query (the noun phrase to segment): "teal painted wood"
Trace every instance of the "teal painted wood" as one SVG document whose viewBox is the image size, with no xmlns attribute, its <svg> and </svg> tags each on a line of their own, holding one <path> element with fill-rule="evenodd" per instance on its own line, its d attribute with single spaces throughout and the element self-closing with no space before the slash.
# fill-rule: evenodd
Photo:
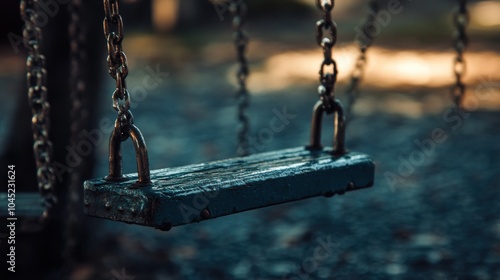
<svg viewBox="0 0 500 280">
<path fill-rule="evenodd" d="M 15 193 L 15 208 L 14 212 L 16 217 L 41 217 L 45 209 L 42 206 L 42 200 L 40 194 L 36 192 L 28 193 Z M 0 203 L 0 217 L 9 217 L 8 210 L 8 206 L 9 202 L 7 193 L 0 193 L 0 201 L 3 203 Z"/>
<path fill-rule="evenodd" d="M 102 179 L 89 180 L 84 183 L 84 210 L 86 214 L 97 217 L 169 230 L 171 227 L 200 221 L 258 208 L 319 196 L 330 196 L 373 186 L 374 176 L 374 164 L 369 156 L 352 152 L 339 157 L 332 156 L 330 148 L 319 151 L 308 151 L 304 147 L 271 152 L 195 165 L 157 170 L 151 172 L 152 185 L 136 188 L 134 184 L 137 179 L 137 174 L 126 175 L 127 180 L 123 182 L 109 182 Z"/>
</svg>

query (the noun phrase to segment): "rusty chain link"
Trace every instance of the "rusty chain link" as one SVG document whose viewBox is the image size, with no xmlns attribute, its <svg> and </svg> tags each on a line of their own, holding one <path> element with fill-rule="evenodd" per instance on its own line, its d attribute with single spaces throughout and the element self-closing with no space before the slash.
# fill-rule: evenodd
<svg viewBox="0 0 500 280">
<path fill-rule="evenodd" d="M 23 36 L 24 44 L 28 51 L 27 63 L 27 73 L 28 97 L 32 112 L 32 126 L 34 142 L 34 156 L 36 160 L 38 188 L 42 198 L 42 202 L 46 210 L 43 215 L 45 218 L 49 216 L 49 213 L 57 202 L 57 198 L 55 192 L 55 173 L 51 166 L 53 151 L 52 143 L 49 138 L 50 122 L 49 116 L 50 112 L 50 107 L 47 95 L 47 72 L 45 68 L 45 56 L 40 53 L 40 48 L 42 37 L 41 29 L 36 24 L 36 19 L 39 8 L 39 0 L 21 0 L 20 5 L 20 11 L 21 17 L 24 23 L 23 32 Z"/>
<path fill-rule="evenodd" d="M 347 106 L 346 110 L 347 120 L 345 121 L 349 122 L 353 118 L 352 111 L 355 103 L 359 95 L 359 86 L 362 81 L 364 74 L 367 61 L 367 56 L 366 54 L 368 49 L 371 45 L 374 39 L 375 39 L 372 32 L 367 32 L 365 33 L 367 40 L 367 42 L 362 41 L 359 36 L 357 42 L 358 43 L 360 52 L 356 60 L 354 68 L 351 74 L 350 81 L 346 91 L 347 99 Z M 379 11 L 379 4 L 377 0 L 370 0 L 369 5 L 368 3 L 369 12 L 363 27 L 365 27 L 371 22 L 375 22 Z M 365 28 L 363 28 L 364 32 Z"/>
<path fill-rule="evenodd" d="M 137 185 L 147 185 L 151 183 L 150 178 L 149 160 L 148 156 L 147 147 L 142 134 L 138 128 L 133 123 L 133 116 L 130 110 L 130 96 L 126 86 L 126 78 L 128 74 L 128 70 L 127 59 L 122 47 L 122 43 L 124 36 L 124 27 L 122 18 L 119 12 L 119 0 L 103 0 L 105 17 L 103 21 L 103 29 L 107 44 L 108 55 L 107 60 L 109 73 L 116 82 L 116 87 L 112 95 L 113 107 L 118 113 L 114 128 L 111 134 L 109 144 L 109 174 L 106 178 L 106 180 L 114 181 L 123 179 L 122 166 L 121 146 L 120 142 L 126 141 L 129 137 L 132 140 L 136 154 L 138 177 Z"/>
<path fill-rule="evenodd" d="M 334 127 L 333 155 L 342 155 L 346 153 L 345 142 L 345 115 L 342 103 L 335 98 L 334 91 L 338 73 L 336 61 L 333 59 L 332 50 L 337 40 L 337 27 L 332 18 L 332 12 L 335 4 L 335 0 L 317 0 L 316 4 L 318 8 L 323 14 L 323 18 L 316 23 L 316 43 L 323 49 L 323 60 L 320 67 L 319 76 L 320 84 L 318 88 L 319 99 L 316 103 L 313 109 L 313 115 L 311 125 L 311 130 L 310 143 L 307 149 L 315 150 L 322 149 L 321 140 L 321 129 L 323 114 L 334 114 Z M 325 67 L 332 67 L 332 72 L 325 71 Z"/>
<path fill-rule="evenodd" d="M 229 8 L 232 15 L 232 23 L 234 30 L 234 42 L 237 53 L 237 60 L 239 64 L 239 67 L 237 71 L 236 76 L 239 88 L 237 93 L 238 103 L 238 118 L 239 122 L 238 137 L 239 148 L 238 151 L 238 156 L 245 156 L 250 154 L 248 145 L 245 144 L 248 142 L 249 126 L 249 120 L 246 111 L 249 105 L 249 98 L 250 98 L 246 84 L 249 73 L 249 68 L 246 56 L 246 51 L 248 43 L 248 36 L 243 27 L 246 20 L 247 6 L 243 0 L 228 0 Z"/>
<path fill-rule="evenodd" d="M 119 7 L 118 0 L 103 0 L 105 16 L 103 23 L 104 34 L 107 41 L 107 45 L 108 55 L 107 59 L 108 67 L 108 71 L 110 75 L 116 82 L 116 88 L 112 95 L 113 107 L 118 113 L 117 120 L 120 125 L 122 141 L 125 141 L 129 136 L 129 128 L 132 123 L 133 125 L 133 116 L 130 110 L 130 95 L 127 89 L 125 80 L 128 74 L 128 69 L 127 58 L 122 47 L 122 43 L 124 36 L 124 27 L 122 18 L 119 12 Z"/>
<path fill-rule="evenodd" d="M 338 73 L 336 61 L 332 58 L 332 49 L 337 40 L 337 27 L 332 18 L 332 11 L 335 4 L 335 0 L 316 0 L 317 7 L 323 12 L 323 19 L 319 20 L 316 24 L 317 31 L 316 36 L 316 42 L 323 50 L 324 58 L 319 71 L 320 81 L 321 84 L 318 89 L 318 93 L 323 104 L 325 111 L 330 115 L 334 110 L 335 104 L 334 89 Z M 325 71 L 325 67 L 330 66 L 332 67 L 332 72 Z M 325 32 L 329 33 L 325 36 Z"/>
<path fill-rule="evenodd" d="M 462 80 L 465 73 L 466 67 L 466 63 L 463 55 L 468 44 L 468 38 L 466 32 L 466 28 L 469 21 L 469 17 L 467 9 L 467 0 L 458 0 L 458 6 L 453 16 L 453 22 L 455 29 L 454 35 L 453 46 L 456 52 L 456 56 L 453 65 L 453 70 L 455 77 L 455 83 L 451 89 L 451 93 L 454 101 L 457 106 L 462 107 L 465 95 L 466 87 Z"/>
</svg>

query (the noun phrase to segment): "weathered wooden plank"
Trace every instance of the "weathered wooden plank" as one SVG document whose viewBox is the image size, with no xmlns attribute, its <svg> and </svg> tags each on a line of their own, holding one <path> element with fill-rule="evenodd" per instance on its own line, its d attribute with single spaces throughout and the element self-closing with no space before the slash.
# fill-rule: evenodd
<svg viewBox="0 0 500 280">
<path fill-rule="evenodd" d="M 14 208 L 14 212 L 16 217 L 41 217 L 44 210 L 41 203 L 41 198 L 39 192 L 35 192 L 31 193 L 15 193 Z M 9 207 L 8 194 L 6 193 L 0 193 L 0 216 L 4 217 L 8 217 L 9 213 L 8 211 Z"/>
<path fill-rule="evenodd" d="M 152 186 L 137 188 L 133 185 L 137 179 L 137 174 L 126 175 L 127 180 L 122 182 L 110 182 L 100 179 L 86 181 L 84 187 L 85 213 L 92 216 L 168 230 L 173 226 L 181 225 L 272 205 L 318 196 L 329 196 L 372 186 L 374 179 L 374 164 L 368 156 L 352 152 L 340 157 L 333 157 L 329 148 L 322 151 L 310 151 L 303 148 L 297 148 L 259 154 L 241 158 L 237 158 L 180 167 L 151 171 Z"/>
</svg>

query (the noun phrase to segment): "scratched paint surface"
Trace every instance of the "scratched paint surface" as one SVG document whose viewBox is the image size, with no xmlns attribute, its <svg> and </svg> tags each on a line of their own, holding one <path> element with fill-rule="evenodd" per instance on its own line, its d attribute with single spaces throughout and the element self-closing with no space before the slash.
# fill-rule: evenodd
<svg viewBox="0 0 500 280">
<path fill-rule="evenodd" d="M 302 147 L 253 155 L 248 157 L 231 159 L 198 165 L 165 169 L 153 172 L 152 185 L 139 188 L 133 187 L 138 175 L 127 175 L 129 180 L 121 183 L 112 183 L 99 179 L 86 182 L 84 194 L 85 212 L 89 215 L 168 230 L 173 226 L 219 217 L 244 211 L 317 196 L 330 196 L 368 187 L 373 184 L 374 166 L 370 158 L 362 154 L 350 153 L 340 157 L 331 156 L 332 149 L 312 152 Z M 207 203 L 199 204 L 198 199 L 206 199 Z"/>
</svg>

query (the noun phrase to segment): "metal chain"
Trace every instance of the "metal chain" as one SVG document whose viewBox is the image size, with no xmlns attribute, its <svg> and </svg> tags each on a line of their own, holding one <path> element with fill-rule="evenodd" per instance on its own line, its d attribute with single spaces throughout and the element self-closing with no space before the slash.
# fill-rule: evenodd
<svg viewBox="0 0 500 280">
<path fill-rule="evenodd" d="M 466 87 L 462 80 L 464 73 L 465 75 L 466 65 L 463 55 L 466 48 L 468 44 L 468 38 L 466 32 L 466 28 L 469 21 L 469 17 L 467 9 L 467 0 L 458 0 L 458 6 L 453 16 L 453 23 L 455 27 L 454 39 L 453 41 L 454 45 L 453 46 L 456 52 L 456 55 L 453 66 L 453 71 L 455 75 L 455 83 L 452 88 L 451 93 L 455 103 L 457 106 L 462 107 L 465 95 Z"/>
<path fill-rule="evenodd" d="M 86 88 L 83 68 L 82 63 L 86 58 L 86 54 L 84 46 L 85 42 L 85 35 L 84 26 L 81 22 L 81 10 L 82 0 L 72 0 L 67 6 L 70 17 L 70 22 L 68 32 L 70 43 L 70 79 L 69 83 L 70 87 L 70 97 L 72 104 L 71 113 L 71 129 L 70 145 L 75 148 L 81 140 L 81 132 L 85 127 L 88 117 L 88 113 L 85 98 L 85 92 Z M 66 273 L 70 273 L 74 266 L 75 260 L 76 248 L 78 241 L 77 237 L 81 228 L 79 220 L 81 213 L 81 200 L 80 191 L 82 183 L 82 173 L 85 168 L 85 160 L 70 174 L 70 179 L 67 196 L 65 228 L 65 246 L 63 254 L 66 264 Z"/>
<path fill-rule="evenodd" d="M 49 213 L 57 202 L 57 198 L 55 192 L 55 173 L 51 166 L 52 160 L 53 148 L 52 143 L 49 139 L 50 121 L 49 117 L 50 111 L 50 107 L 47 95 L 47 72 L 45 68 L 46 61 L 45 56 L 40 53 L 40 48 L 42 37 L 41 29 L 37 25 L 36 17 L 40 7 L 38 0 L 21 0 L 20 5 L 20 14 L 24 22 L 23 33 L 24 44 L 28 51 L 27 63 L 27 73 L 28 97 L 32 112 L 32 126 L 34 142 L 33 147 L 37 170 L 38 189 L 42 197 L 42 203 L 46 209 L 43 215 L 44 218 L 48 217 Z"/>
<path fill-rule="evenodd" d="M 246 143 L 248 142 L 249 126 L 249 120 L 246 111 L 249 105 L 249 95 L 246 84 L 249 73 L 248 61 L 245 55 L 248 43 L 248 36 L 243 27 L 246 20 L 247 6 L 243 0 L 229 0 L 229 9 L 233 17 L 232 24 L 235 31 L 234 34 L 234 43 L 236 48 L 239 67 L 236 76 L 239 87 L 237 95 L 238 101 L 238 118 L 239 122 L 238 137 L 239 146 L 238 153 L 239 156 L 245 156 L 250 154 L 248 146 Z"/>
<path fill-rule="evenodd" d="M 105 16 L 103 23 L 104 36 L 106 37 L 108 54 L 107 61 L 109 67 L 108 71 L 110 75 L 116 82 L 116 88 L 112 95 L 113 107 L 118 113 L 117 120 L 120 126 L 122 142 L 124 141 L 130 136 L 129 129 L 131 124 L 133 124 L 133 116 L 130 110 L 130 96 L 126 86 L 126 82 L 125 80 L 128 74 L 128 69 L 127 58 L 122 47 L 122 43 L 124 36 L 123 21 L 119 11 L 119 7 L 118 0 L 103 0 Z"/>
<path fill-rule="evenodd" d="M 347 99 L 347 109 L 346 107 L 347 123 L 353 118 L 352 112 L 354 105 L 356 101 L 359 96 L 359 86 L 362 81 L 365 71 L 365 67 L 367 62 L 367 58 L 366 54 L 368 49 L 371 45 L 374 39 L 374 34 L 371 32 L 366 32 L 366 42 L 361 40 L 359 36 L 357 42 L 360 48 L 360 52 L 355 63 L 354 69 L 351 74 L 350 81 L 349 85 L 346 91 Z M 379 11 L 379 4 L 377 0 L 371 0 L 368 5 L 369 9 L 369 12 L 365 22 L 363 25 L 363 29 L 371 23 L 375 21 Z"/>
<path fill-rule="evenodd" d="M 332 19 L 332 11 L 335 4 L 335 0 L 316 0 L 317 7 L 323 12 L 323 18 L 316 23 L 317 30 L 316 39 L 318 45 L 323 49 L 324 59 L 321 65 L 319 73 L 320 79 L 319 78 L 321 84 L 318 89 L 318 93 L 323 104 L 325 111 L 329 114 L 333 113 L 335 105 L 334 89 L 338 73 L 336 61 L 332 57 L 332 49 L 337 40 L 337 28 L 336 24 Z M 332 66 L 334 72 L 325 72 L 325 66 Z"/>
</svg>

